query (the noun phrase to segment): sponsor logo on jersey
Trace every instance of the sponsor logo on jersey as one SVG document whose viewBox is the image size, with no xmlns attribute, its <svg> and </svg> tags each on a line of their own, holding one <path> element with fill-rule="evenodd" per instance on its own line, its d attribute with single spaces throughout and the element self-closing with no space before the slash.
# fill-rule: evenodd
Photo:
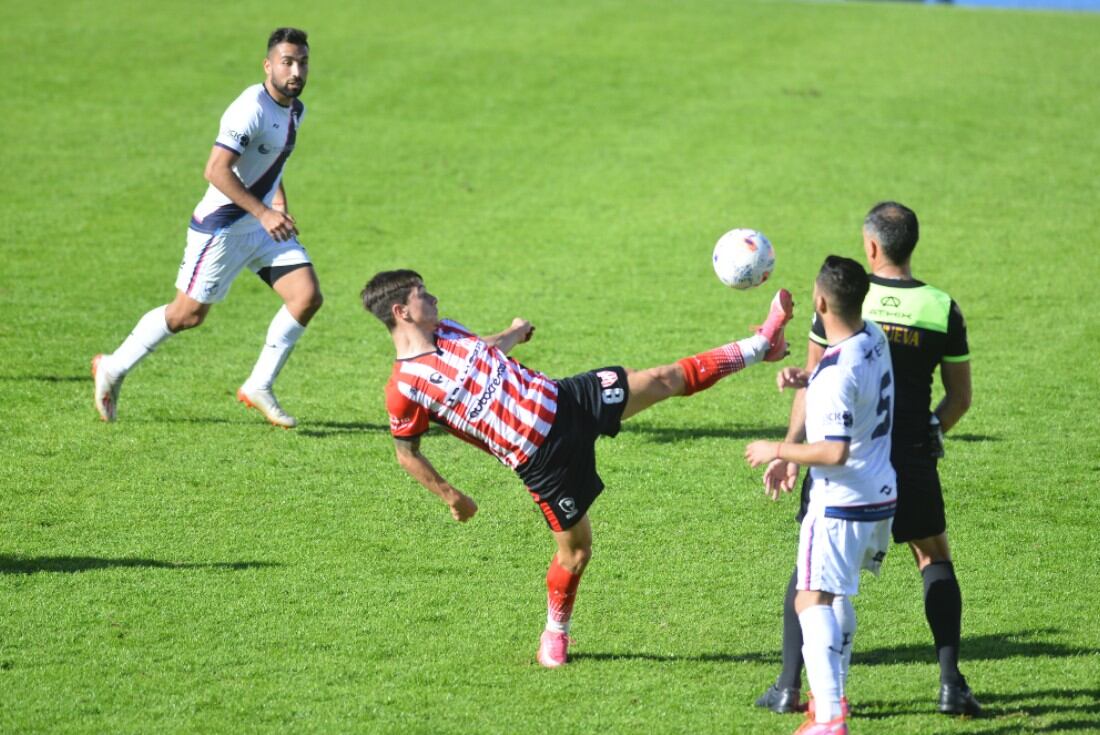
<svg viewBox="0 0 1100 735">
<path fill-rule="evenodd" d="M 502 384 L 505 378 L 506 366 L 505 362 L 500 362 L 493 376 L 488 382 L 468 416 L 469 421 L 475 421 L 486 407 L 495 394 L 497 390 Z"/>
<path fill-rule="evenodd" d="M 898 308 L 901 304 L 901 300 L 894 296 L 886 295 L 888 296 L 883 296 L 880 300 L 880 304 L 885 307 L 892 308 Z"/>
<path fill-rule="evenodd" d="M 596 375 L 600 380 L 603 388 L 608 388 L 614 385 L 618 380 L 618 375 L 616 372 L 609 370 L 596 371 Z"/>
<path fill-rule="evenodd" d="M 239 132 L 234 130 L 227 131 L 228 136 L 239 143 L 243 147 L 247 147 L 250 141 L 250 137 L 248 134 Z"/>
<path fill-rule="evenodd" d="M 842 425 L 847 428 L 851 428 L 853 426 L 854 420 L 853 414 L 849 411 L 844 411 L 842 412 L 834 412 L 827 414 L 826 419 L 827 423 L 838 425 Z"/>
<path fill-rule="evenodd" d="M 429 378 L 429 382 L 435 385 L 439 385 L 443 383 L 444 379 L 443 375 L 435 371 Z"/>
</svg>

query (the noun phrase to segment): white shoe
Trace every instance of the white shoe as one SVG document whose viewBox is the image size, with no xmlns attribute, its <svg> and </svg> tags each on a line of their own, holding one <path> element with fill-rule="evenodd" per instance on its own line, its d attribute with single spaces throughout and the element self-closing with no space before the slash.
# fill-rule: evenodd
<svg viewBox="0 0 1100 735">
<path fill-rule="evenodd" d="M 121 386 L 125 376 L 113 377 L 101 362 L 106 358 L 103 354 L 98 354 L 92 359 L 91 370 L 94 382 L 94 400 L 95 406 L 102 420 L 106 422 L 112 422 L 116 420 L 118 398 Z"/>
<path fill-rule="evenodd" d="M 237 392 L 237 399 L 248 407 L 259 410 L 271 424 L 287 429 L 294 428 L 297 424 L 297 420 L 285 412 L 270 389 L 257 389 L 241 386 Z"/>
</svg>

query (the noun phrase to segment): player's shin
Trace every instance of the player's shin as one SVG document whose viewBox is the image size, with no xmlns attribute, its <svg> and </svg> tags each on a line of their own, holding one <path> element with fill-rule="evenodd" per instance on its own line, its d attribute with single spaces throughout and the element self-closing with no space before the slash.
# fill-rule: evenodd
<svg viewBox="0 0 1100 735">
<path fill-rule="evenodd" d="M 557 633 L 568 633 L 570 626 L 574 603 L 581 576 L 581 572 L 575 573 L 570 571 L 560 564 L 556 555 L 552 560 L 546 576 L 547 592 L 547 615 L 546 630 Z"/>
<path fill-rule="evenodd" d="M 831 605 L 812 605 L 798 614 L 803 633 L 803 654 L 807 677 L 815 704 L 815 720 L 820 723 L 828 722 L 841 715 L 840 660 L 841 633 Z"/>
<path fill-rule="evenodd" d="M 739 371 L 747 366 L 760 361 L 769 349 L 769 341 L 759 334 L 693 356 L 681 359 L 677 363 L 682 369 L 686 386 L 683 395 L 688 396 L 712 386 L 722 378 Z"/>
<path fill-rule="evenodd" d="M 135 326 L 133 330 L 115 352 L 106 357 L 106 361 L 100 364 L 113 376 L 118 377 L 124 376 L 143 359 L 173 334 L 168 328 L 165 316 L 167 305 L 163 305 L 146 313 Z"/>
<path fill-rule="evenodd" d="M 857 626 L 855 611 L 849 596 L 837 595 L 834 599 L 832 605 L 833 611 L 839 627 L 841 636 L 840 643 L 841 652 L 840 657 L 840 694 L 843 698 L 845 692 L 852 654 L 854 637 Z"/>
<path fill-rule="evenodd" d="M 306 329 L 290 313 L 284 304 L 270 323 L 264 346 L 250 376 L 245 384 L 248 388 L 255 389 L 270 390 L 279 373 L 285 364 L 296 343 Z"/>
</svg>

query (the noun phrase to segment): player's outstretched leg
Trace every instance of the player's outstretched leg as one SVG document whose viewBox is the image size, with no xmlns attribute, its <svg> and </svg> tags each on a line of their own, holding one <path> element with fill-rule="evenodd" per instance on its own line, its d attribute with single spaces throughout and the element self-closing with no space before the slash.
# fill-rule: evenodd
<svg viewBox="0 0 1100 735">
<path fill-rule="evenodd" d="M 146 313 L 138 322 L 130 334 L 114 353 L 96 355 L 92 360 L 92 373 L 94 384 L 94 405 L 102 420 L 109 422 L 116 421 L 119 395 L 122 383 L 127 374 L 142 360 L 173 334 L 168 325 L 166 316 L 168 305 L 163 305 Z"/>
<path fill-rule="evenodd" d="M 537 657 L 539 664 L 547 668 L 558 668 L 568 661 L 569 632 L 574 603 L 581 576 L 591 556 L 592 533 L 589 520 L 586 514 L 578 523 L 566 530 L 554 534 L 558 549 L 552 560 L 546 577 L 547 591 L 547 619 L 545 629 L 541 636 Z"/>
<path fill-rule="evenodd" d="M 773 298 L 767 319 L 754 335 L 681 360 L 673 364 L 632 372 L 628 375 L 629 397 L 623 413 L 624 420 L 665 399 L 675 396 L 688 396 L 712 386 L 722 378 L 760 361 L 777 361 L 787 354 L 787 345 L 783 335 L 785 326 L 793 315 L 793 300 L 789 291 L 782 289 Z"/>
</svg>

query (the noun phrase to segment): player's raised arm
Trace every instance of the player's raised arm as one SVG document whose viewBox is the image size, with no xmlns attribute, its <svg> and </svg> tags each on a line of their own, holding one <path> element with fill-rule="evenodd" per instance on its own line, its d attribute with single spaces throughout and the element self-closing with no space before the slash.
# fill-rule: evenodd
<svg viewBox="0 0 1100 735">
<path fill-rule="evenodd" d="M 482 338 L 486 343 L 497 347 L 507 354 L 516 344 L 530 341 L 535 327 L 528 321 L 517 316 L 508 328 L 497 334 L 492 335 Z"/>
<path fill-rule="evenodd" d="M 396 456 L 398 462 L 406 472 L 427 489 L 446 503 L 450 507 L 452 515 L 458 522 L 465 522 L 474 516 L 479 508 L 474 500 L 464 494 L 445 480 L 428 460 L 420 451 L 420 436 L 409 438 L 395 437 Z"/>
</svg>

